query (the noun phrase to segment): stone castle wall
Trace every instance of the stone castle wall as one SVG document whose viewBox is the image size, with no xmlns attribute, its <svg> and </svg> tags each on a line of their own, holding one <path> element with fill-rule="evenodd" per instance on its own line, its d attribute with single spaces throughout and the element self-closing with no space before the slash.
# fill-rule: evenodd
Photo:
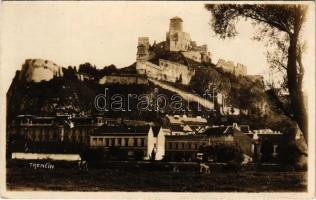
<svg viewBox="0 0 316 200">
<path fill-rule="evenodd" d="M 27 59 L 23 65 L 20 75 L 19 79 L 22 80 L 38 82 L 51 80 L 54 76 L 62 76 L 62 68 L 51 61 L 40 59 Z"/>
<path fill-rule="evenodd" d="M 194 74 L 194 71 L 190 70 L 187 66 L 177 63 L 168 61 L 167 60 L 159 59 L 159 66 L 164 69 L 163 75 L 164 73 L 164 80 L 166 80 L 172 82 L 180 81 L 182 84 L 187 85 L 188 85 L 191 79 Z"/>
<path fill-rule="evenodd" d="M 137 55 L 137 61 L 145 61 L 150 59 L 154 57 L 155 56 L 154 52 L 150 51 L 150 47 L 151 47 L 149 40 L 149 37 L 140 37 L 138 38 Z"/>
<path fill-rule="evenodd" d="M 180 32 L 181 31 L 177 32 L 167 32 L 167 41 L 169 44 L 169 51 L 187 51 L 190 47 L 191 37 L 190 39 L 190 34 L 184 32 Z"/>
<path fill-rule="evenodd" d="M 243 76 L 247 75 L 247 67 L 245 65 L 238 63 L 237 64 L 235 67 L 235 75 L 239 76 Z"/>
<path fill-rule="evenodd" d="M 194 74 L 194 71 L 189 69 L 187 66 L 178 63 L 167 61 L 168 60 L 159 59 L 159 65 L 156 65 L 152 63 L 147 61 L 141 62 L 137 62 L 136 68 L 138 73 L 141 74 L 145 74 L 149 77 L 154 79 L 172 82 L 180 81 L 181 83 L 185 85 L 189 84 L 189 83 L 191 79 Z"/>
<path fill-rule="evenodd" d="M 185 51 L 187 52 L 182 52 L 182 55 L 185 57 L 195 61 L 201 63 L 202 59 L 202 57 L 201 52 L 197 51 Z"/>
<path fill-rule="evenodd" d="M 221 68 L 224 72 L 227 72 L 235 75 L 236 76 L 246 76 L 247 74 L 247 67 L 244 65 L 239 63 L 238 62 L 236 66 L 232 61 L 226 61 L 223 59 L 219 59 L 216 65 L 217 68 Z"/>
<path fill-rule="evenodd" d="M 137 84 L 141 85 L 148 84 L 148 80 L 146 77 L 137 75 L 108 75 L 106 76 L 105 76 L 99 80 L 99 84 L 117 84 L 126 85 L 133 84 Z"/>
<path fill-rule="evenodd" d="M 169 47 L 169 51 L 187 51 L 190 47 L 191 41 L 190 34 L 183 32 L 183 21 L 181 18 L 177 17 L 174 17 L 170 19 L 169 28 L 169 30 L 166 35 L 166 40 L 168 43 Z"/>
<path fill-rule="evenodd" d="M 158 80 L 162 80 L 163 78 L 163 69 L 159 66 L 147 61 L 138 61 L 136 65 L 136 69 L 138 74 L 142 74 L 146 75 L 151 78 L 157 79 Z"/>
</svg>

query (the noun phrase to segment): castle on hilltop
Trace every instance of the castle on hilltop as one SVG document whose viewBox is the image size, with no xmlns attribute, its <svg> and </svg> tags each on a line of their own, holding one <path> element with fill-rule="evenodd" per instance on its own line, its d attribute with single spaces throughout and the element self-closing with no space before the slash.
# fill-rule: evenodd
<svg viewBox="0 0 316 200">
<path fill-rule="evenodd" d="M 196 42 L 191 40 L 190 34 L 183 31 L 183 20 L 178 17 L 174 17 L 170 19 L 169 30 L 166 34 L 166 41 L 159 44 L 164 50 L 172 52 L 181 52 L 184 57 L 188 58 L 200 63 L 203 62 L 211 62 L 211 53 L 209 52 L 206 44 L 198 46 Z M 144 61 L 152 59 L 155 55 L 151 49 L 155 47 L 156 44 L 150 45 L 149 41 L 149 37 L 138 37 L 137 56 L 137 61 Z"/>
<path fill-rule="evenodd" d="M 160 57 L 156 55 L 156 50 L 164 51 L 181 55 L 185 59 L 190 60 L 198 65 L 204 63 L 211 63 L 211 55 L 206 44 L 198 45 L 195 41 L 191 40 L 190 34 L 183 31 L 183 20 L 179 17 L 174 17 L 170 19 L 169 27 L 169 31 L 166 32 L 166 40 L 157 44 L 155 42 L 151 45 L 149 41 L 149 37 L 139 37 L 138 40 L 136 62 L 137 60 L 136 69 L 139 74 L 144 74 L 151 78 L 172 82 L 180 81 L 182 84 L 187 85 L 190 81 L 195 72 L 194 68 L 183 63 L 172 62 L 165 59 L 160 59 Z M 245 65 L 238 63 L 236 65 L 232 62 L 219 59 L 216 67 L 221 69 L 236 76 L 247 76 L 247 68 Z"/>
<path fill-rule="evenodd" d="M 196 42 L 191 40 L 190 34 L 183 31 L 183 20 L 178 17 L 174 17 L 170 19 L 169 30 L 166 34 L 166 40 L 158 44 L 154 43 L 152 46 L 149 41 L 149 37 L 139 37 L 138 40 L 136 64 L 136 69 L 139 74 L 146 74 L 150 78 L 172 82 L 180 81 L 183 84 L 188 85 L 192 77 L 195 73 L 194 69 L 181 63 L 173 62 L 167 60 L 159 59 L 155 64 L 150 60 L 155 59 L 156 55 L 153 49 L 158 48 L 170 52 L 176 52 L 181 54 L 185 58 L 192 60 L 197 63 L 211 63 L 211 53 L 209 52 L 206 44 L 198 46 Z"/>
<path fill-rule="evenodd" d="M 216 65 L 217 68 L 221 68 L 224 72 L 227 72 L 232 74 L 236 76 L 246 76 L 247 74 L 247 67 L 245 65 L 238 63 L 236 65 L 231 61 L 226 61 L 223 59 L 219 59 Z"/>
<path fill-rule="evenodd" d="M 23 65 L 22 68 L 21 72 L 19 76 L 19 80 L 33 81 L 35 82 L 48 81 L 50 80 L 54 77 L 62 76 L 63 74 L 61 67 L 56 64 L 53 62 L 48 60 L 38 59 L 27 59 Z"/>
<path fill-rule="evenodd" d="M 190 34 L 183 32 L 183 21 L 181 18 L 177 17 L 174 17 L 170 19 L 169 30 L 166 34 L 166 40 L 170 51 L 187 51 L 189 50 L 191 41 Z"/>
</svg>

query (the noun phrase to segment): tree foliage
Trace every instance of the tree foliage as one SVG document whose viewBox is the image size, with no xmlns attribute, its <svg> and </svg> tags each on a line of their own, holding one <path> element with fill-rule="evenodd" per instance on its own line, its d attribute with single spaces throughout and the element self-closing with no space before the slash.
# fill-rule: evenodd
<svg viewBox="0 0 316 200">
<path fill-rule="evenodd" d="M 221 38 L 234 37 L 237 35 L 236 24 L 240 19 L 251 20 L 252 24 L 257 28 L 257 36 L 253 38 L 262 41 L 260 40 L 265 40 L 267 45 L 275 47 L 273 52 L 268 52 L 267 57 L 270 65 L 284 74 L 284 85 L 288 92 L 289 93 L 290 111 L 285 114 L 297 123 L 304 134 L 306 141 L 307 139 L 307 120 L 306 109 L 304 103 L 304 96 L 302 90 L 302 82 L 304 74 L 304 68 L 302 62 L 302 54 L 304 50 L 304 44 L 301 40 L 300 36 L 303 24 L 304 24 L 307 6 L 298 4 L 219 4 L 206 4 L 205 7 L 212 13 L 211 25 L 216 34 L 218 34 Z"/>
</svg>

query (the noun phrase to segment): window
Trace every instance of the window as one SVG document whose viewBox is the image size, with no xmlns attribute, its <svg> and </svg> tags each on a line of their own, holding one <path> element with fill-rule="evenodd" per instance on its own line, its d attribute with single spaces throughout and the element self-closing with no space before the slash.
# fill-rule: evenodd
<svg viewBox="0 0 316 200">
<path fill-rule="evenodd" d="M 86 137 L 86 135 L 84 131 L 83 130 L 81 137 L 81 141 L 84 141 Z"/>
<path fill-rule="evenodd" d="M 99 138 L 98 139 L 98 146 L 102 146 L 103 140 L 101 137 Z"/>
<path fill-rule="evenodd" d="M 97 139 L 95 138 L 93 138 L 92 141 L 92 146 L 96 146 L 97 145 L 96 142 L 97 144 Z"/>
<path fill-rule="evenodd" d="M 134 141 L 133 146 L 137 146 L 137 138 L 134 138 Z"/>
<path fill-rule="evenodd" d="M 111 139 L 110 137 L 108 146 L 112 146 L 112 137 Z"/>
<path fill-rule="evenodd" d="M 141 138 L 141 146 L 144 147 L 145 146 L 144 143 L 144 138 Z"/>
<path fill-rule="evenodd" d="M 35 141 L 38 141 L 39 139 L 39 131 L 40 130 L 36 129 L 35 136 Z"/>
<path fill-rule="evenodd" d="M 122 139 L 120 138 L 118 138 L 118 146 L 121 146 L 122 142 Z"/>
<path fill-rule="evenodd" d="M 49 129 L 47 137 L 48 137 L 48 141 L 52 141 L 52 137 L 53 131 L 52 129 Z"/>
<path fill-rule="evenodd" d="M 127 146 L 128 140 L 127 138 L 122 138 L 122 144 L 120 145 L 124 146 Z"/>
</svg>

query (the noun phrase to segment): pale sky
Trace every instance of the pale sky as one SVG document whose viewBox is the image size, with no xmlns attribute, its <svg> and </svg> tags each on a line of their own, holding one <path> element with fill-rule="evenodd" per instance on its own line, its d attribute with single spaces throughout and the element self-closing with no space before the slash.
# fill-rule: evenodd
<svg viewBox="0 0 316 200">
<path fill-rule="evenodd" d="M 20 68 L 26 58 L 40 58 L 54 61 L 58 65 L 66 67 L 69 65 L 76 66 L 87 61 L 102 69 L 106 65 L 114 64 L 118 67 L 127 66 L 135 62 L 137 46 L 137 37 L 142 36 L 149 36 L 151 43 L 163 41 L 169 26 L 169 19 L 174 16 L 180 16 L 184 22 L 184 31 L 190 33 L 192 39 L 201 44 L 207 43 L 214 64 L 220 58 L 244 64 L 248 67 L 248 74 L 267 74 L 267 66 L 265 54 L 266 48 L 262 42 L 252 41 L 253 29 L 249 22 L 241 22 L 238 26 L 239 35 L 234 39 L 221 40 L 214 33 L 209 25 L 211 14 L 203 8 L 204 2 L 107 2 L 84 2 L 80 1 L 70 2 L 26 2 L 2 2 L 2 10 L 1 67 L 5 72 L 5 79 L 11 80 L 16 70 Z"/>
</svg>

